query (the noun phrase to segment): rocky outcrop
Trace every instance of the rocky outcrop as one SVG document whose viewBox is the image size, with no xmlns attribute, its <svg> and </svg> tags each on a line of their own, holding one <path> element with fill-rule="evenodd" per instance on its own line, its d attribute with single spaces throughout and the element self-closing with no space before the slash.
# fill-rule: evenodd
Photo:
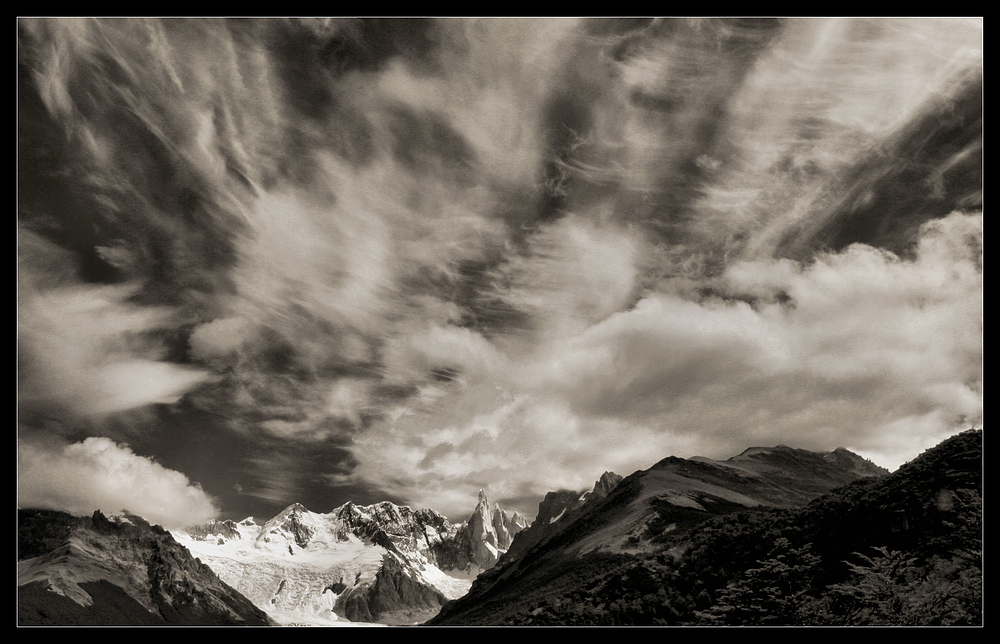
<svg viewBox="0 0 1000 644">
<path fill-rule="evenodd" d="M 356 622 L 378 622 L 390 624 L 414 624 L 423 622 L 436 614 L 448 599 L 444 595 L 415 576 L 407 562 L 395 553 L 387 553 L 383 558 L 381 567 L 372 582 L 359 584 L 344 591 L 335 604 L 334 611 L 348 620 Z"/>
<path fill-rule="evenodd" d="M 551 535 L 561 530 L 563 525 L 575 519 L 587 506 L 607 496 L 624 478 L 614 472 L 605 472 L 595 483 L 594 487 L 589 491 L 577 491 L 563 490 L 548 492 L 539 506 L 539 510 L 533 523 L 520 531 L 508 548 L 508 559 L 520 558 L 531 548 Z"/>
<path fill-rule="evenodd" d="M 497 505 L 491 510 L 486 492 L 480 489 L 478 503 L 467 524 L 471 563 L 482 569 L 488 569 L 495 565 L 501 555 L 507 551 L 516 535 L 526 527 L 526 522 L 519 515 L 516 521 Z"/>
<path fill-rule="evenodd" d="M 837 465 L 838 467 L 851 472 L 861 477 L 883 476 L 889 474 L 888 470 L 842 447 L 839 447 L 822 457 L 827 461 Z"/>
<path fill-rule="evenodd" d="M 614 472 L 606 471 L 595 484 L 593 490 L 585 497 L 585 501 L 591 498 L 605 498 L 624 478 Z"/>
<path fill-rule="evenodd" d="M 214 540 L 218 542 L 223 542 L 230 539 L 242 539 L 235 522 L 229 519 L 221 521 L 214 520 L 210 522 L 189 527 L 188 532 L 191 538 L 199 540 Z"/>
</svg>

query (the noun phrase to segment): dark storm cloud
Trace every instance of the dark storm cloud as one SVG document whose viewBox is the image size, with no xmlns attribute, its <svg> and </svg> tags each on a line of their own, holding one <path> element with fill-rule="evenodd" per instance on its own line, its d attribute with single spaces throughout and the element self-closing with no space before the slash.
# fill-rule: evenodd
<svg viewBox="0 0 1000 644">
<path fill-rule="evenodd" d="M 645 467 L 650 453 L 739 449 L 759 440 L 822 448 L 820 435 L 898 459 L 890 444 L 930 438 L 981 415 L 981 131 L 981 21 L 701 19 L 483 20 L 117 20 L 39 19 L 19 21 L 19 390 L 24 434 L 110 437 L 142 459 L 154 454 L 240 512 L 310 499 L 329 504 L 390 498 L 462 515 L 481 484 L 495 497 L 526 499 L 553 487 L 586 487 L 604 470 Z M 229 441 L 235 449 L 214 472 L 205 458 Z"/>
</svg>

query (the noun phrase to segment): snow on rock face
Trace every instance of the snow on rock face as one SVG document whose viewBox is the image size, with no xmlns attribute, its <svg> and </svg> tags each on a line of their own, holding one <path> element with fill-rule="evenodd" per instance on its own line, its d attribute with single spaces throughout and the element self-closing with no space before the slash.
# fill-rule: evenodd
<svg viewBox="0 0 1000 644">
<path fill-rule="evenodd" d="M 383 558 L 381 566 L 372 581 L 358 584 L 347 590 L 337 599 L 334 610 L 352 621 L 375 621 L 394 624 L 414 624 L 423 622 L 437 614 L 448 598 L 425 580 L 421 574 L 408 565 L 406 559 L 394 553 L 387 553 Z"/>
<path fill-rule="evenodd" d="M 300 504 L 296 503 L 290 506 L 262 526 L 254 544 L 256 548 L 278 548 L 294 554 L 293 545 L 300 549 L 306 549 L 314 539 L 320 543 L 327 544 L 332 540 L 338 541 L 336 532 L 332 534 L 323 516 L 310 512 Z"/>
<path fill-rule="evenodd" d="M 576 491 L 565 490 L 549 491 L 539 505 L 539 510 L 535 522 L 540 525 L 550 524 L 556 521 L 564 515 L 568 509 L 573 509 L 581 505 L 587 497 L 587 494 Z"/>
<path fill-rule="evenodd" d="M 455 556 L 451 553 L 456 543 L 461 540 L 460 532 L 463 526 L 452 526 L 445 517 L 432 510 L 426 509 L 415 511 L 406 506 L 400 507 L 388 502 L 366 506 L 358 506 L 348 503 L 332 511 L 329 516 L 335 517 L 342 530 L 364 540 L 381 545 L 389 551 L 394 551 L 405 557 L 418 570 L 430 564 L 445 570 L 458 567 L 454 565 Z"/>
<path fill-rule="evenodd" d="M 293 504 L 259 527 L 250 517 L 232 526 L 236 536 L 228 539 L 201 539 L 180 533 L 176 535 L 192 552 L 280 624 L 328 624 L 359 619 L 392 623 L 413 623 L 431 618 L 445 601 L 464 595 L 478 571 L 494 564 L 501 552 L 492 544 L 483 555 L 473 556 L 467 523 L 454 525 L 434 510 L 416 510 L 385 502 L 362 507 L 349 502 L 326 514 L 313 513 L 300 504 Z M 509 532 L 519 524 L 501 513 L 501 522 Z M 492 528 L 493 515 L 485 505 L 483 526 Z"/>
<path fill-rule="evenodd" d="M 293 504 L 259 527 L 251 517 L 239 522 L 215 522 L 207 528 L 189 529 L 190 535 L 176 535 L 192 552 L 280 624 L 326 624 L 360 619 L 388 623 L 413 623 L 431 618 L 445 601 L 465 595 L 476 574 L 495 565 L 517 534 L 528 524 L 517 512 L 510 516 L 497 505 L 491 510 L 485 491 L 480 491 L 479 502 L 468 523 L 451 524 L 445 517 L 430 509 L 416 510 L 386 502 L 363 506 L 347 503 L 326 514 L 313 513 L 299 503 Z M 233 531 L 222 536 L 220 524 Z"/>
<path fill-rule="evenodd" d="M 386 549 L 365 542 L 348 532 L 341 532 L 335 517 L 310 512 L 299 504 L 294 504 L 260 527 L 243 521 L 237 524 L 243 539 L 221 543 L 188 539 L 181 533 L 175 535 L 192 553 L 279 624 L 333 625 L 347 620 L 333 611 L 339 596 L 355 585 L 374 582 Z"/>
</svg>

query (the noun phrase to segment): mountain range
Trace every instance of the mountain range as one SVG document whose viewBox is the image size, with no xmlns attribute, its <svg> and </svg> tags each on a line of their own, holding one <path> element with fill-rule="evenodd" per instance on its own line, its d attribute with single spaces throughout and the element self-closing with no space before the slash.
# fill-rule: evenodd
<svg viewBox="0 0 1000 644">
<path fill-rule="evenodd" d="M 387 502 L 364 506 L 348 503 L 326 514 L 314 513 L 296 502 L 260 526 L 252 519 L 215 521 L 170 533 L 129 513 L 108 517 L 98 511 L 90 518 L 76 518 L 61 512 L 19 509 L 19 608 L 22 625 L 93 624 L 188 625 L 192 624 L 327 625 L 363 622 L 410 624 L 422 622 L 436 614 L 444 603 L 465 593 L 476 574 L 494 565 L 527 523 L 517 512 L 509 514 L 480 491 L 478 504 L 467 522 L 453 524 L 432 509 L 413 510 Z M 177 593 L 186 593 L 187 601 L 208 611 L 175 610 Z M 241 610 L 226 612 L 216 604 L 231 604 L 238 597 Z M 180 586 L 164 586 L 163 575 Z M 169 551 L 168 564 L 162 564 L 164 553 Z M 107 600 L 114 608 L 101 608 Z"/>
<path fill-rule="evenodd" d="M 414 510 L 386 502 L 365 506 L 348 503 L 322 515 L 294 503 L 269 520 L 216 521 L 171 533 L 131 515 L 79 518 L 53 511 L 19 510 L 19 624 L 108 624 L 329 625 L 357 623 L 457 625 L 500 624 L 649 624 L 850 623 L 860 615 L 877 624 L 874 610 L 856 598 L 856 577 L 889 556 L 906 563 L 914 576 L 928 566 L 974 592 L 976 571 L 981 569 L 981 538 L 972 524 L 981 511 L 981 430 L 959 434 L 892 474 L 849 451 L 814 452 L 783 446 L 751 448 L 727 460 L 670 457 L 625 478 L 606 471 L 589 491 L 558 490 L 546 495 L 532 524 L 490 502 L 483 490 L 469 520 L 455 525 L 431 509 Z M 796 597 L 749 608 L 747 597 L 774 598 L 759 588 L 743 588 L 771 568 L 795 571 Z M 974 623 L 974 598 L 965 594 L 944 618 L 941 623 Z"/>
<path fill-rule="evenodd" d="M 452 525 L 445 517 L 431 509 L 414 510 L 387 502 L 364 506 L 348 503 L 325 514 L 313 513 L 300 504 L 293 504 L 259 527 L 251 517 L 239 522 L 218 522 L 175 533 L 176 538 L 250 600 L 282 624 L 321 624 L 352 622 L 374 622 L 390 624 L 417 624 L 435 615 L 446 601 L 464 595 L 476 574 L 494 565 L 527 522 L 516 513 L 509 514 L 496 504 L 491 508 L 485 491 L 480 491 L 477 505 L 468 521 Z"/>
</svg>

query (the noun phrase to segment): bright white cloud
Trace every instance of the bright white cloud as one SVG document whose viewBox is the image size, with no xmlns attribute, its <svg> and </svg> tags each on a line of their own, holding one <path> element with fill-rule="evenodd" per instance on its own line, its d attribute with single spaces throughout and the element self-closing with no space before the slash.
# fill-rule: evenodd
<svg viewBox="0 0 1000 644">
<path fill-rule="evenodd" d="M 795 439 L 796 446 L 824 451 L 846 445 L 892 468 L 916 455 L 913 448 L 982 421 L 982 327 L 981 215 L 955 215 L 926 225 L 914 260 L 904 260 L 870 247 L 856 246 L 805 265 L 771 259 L 734 265 L 716 284 L 719 292 L 756 298 L 755 304 L 718 298 L 696 302 L 665 294 L 651 294 L 629 310 L 617 313 L 568 338 L 549 338 L 528 355 L 508 355 L 509 368 L 482 372 L 412 413 L 397 415 L 358 439 L 353 449 L 361 464 L 354 475 L 392 490 L 394 494 L 461 507 L 457 488 L 471 494 L 486 482 L 504 481 L 492 496 L 540 495 L 559 487 L 584 487 L 608 468 L 626 475 L 669 455 L 726 458 L 751 445 L 771 445 Z"/>
<path fill-rule="evenodd" d="M 18 450 L 18 507 L 34 507 L 60 510 L 79 515 L 88 515 L 99 509 L 109 514 L 126 509 L 166 528 L 180 528 L 215 518 L 218 512 L 212 499 L 197 485 L 192 483 L 181 473 L 166 468 L 147 458 L 136 455 L 128 448 L 105 438 L 91 437 L 79 443 L 55 446 L 50 444 L 22 442 Z"/>
</svg>

